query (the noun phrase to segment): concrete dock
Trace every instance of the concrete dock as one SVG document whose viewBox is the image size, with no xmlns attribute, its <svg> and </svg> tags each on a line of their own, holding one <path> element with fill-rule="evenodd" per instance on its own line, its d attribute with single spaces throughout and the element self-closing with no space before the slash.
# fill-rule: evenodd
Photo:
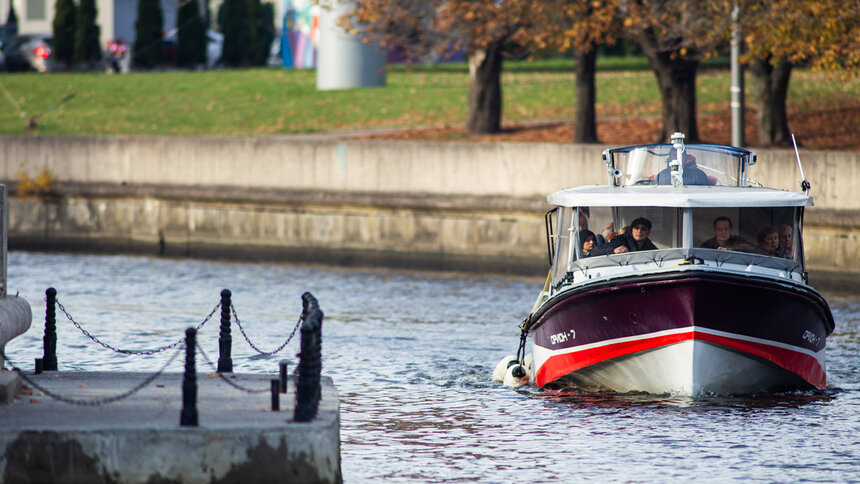
<svg viewBox="0 0 860 484">
<path fill-rule="evenodd" d="M 7 482 L 239 483 L 248 482 L 341 483 L 338 394 L 330 378 L 323 377 L 318 415 L 311 422 L 294 422 L 295 390 L 294 380 L 290 379 L 286 394 L 280 394 L 280 411 L 271 411 L 271 380 L 278 375 L 254 374 L 224 374 L 232 383 L 249 390 L 268 390 L 253 394 L 233 387 L 216 374 L 197 373 L 199 426 L 179 426 L 182 403 L 182 373 L 164 373 L 138 392 L 120 401 L 94 406 L 82 406 L 61 402 L 42 393 L 25 380 L 21 389 L 11 403 L 0 407 L 0 481 Z M 47 372 L 36 375 L 27 372 L 26 377 L 50 392 L 72 400 L 101 400 L 128 392 L 143 382 L 151 374 L 100 372 Z"/>
</svg>

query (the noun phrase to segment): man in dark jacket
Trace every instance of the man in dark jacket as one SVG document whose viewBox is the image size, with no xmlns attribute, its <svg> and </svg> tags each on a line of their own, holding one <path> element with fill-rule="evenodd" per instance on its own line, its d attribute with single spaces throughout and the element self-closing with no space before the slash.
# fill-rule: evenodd
<svg viewBox="0 0 860 484">
<path fill-rule="evenodd" d="M 748 252 L 755 252 L 756 250 L 753 244 L 740 236 L 731 234 L 733 226 L 731 221 L 728 217 L 720 216 L 714 220 L 713 225 L 715 236 L 701 244 L 702 248 L 716 249 L 721 250 L 736 250 Z"/>
<path fill-rule="evenodd" d="M 649 250 L 657 250 L 657 247 L 649 240 L 652 224 L 648 219 L 640 217 L 633 220 L 630 226 L 630 230 L 623 234 L 615 236 L 609 243 L 597 248 L 592 252 L 591 256 L 613 254 Z"/>
</svg>

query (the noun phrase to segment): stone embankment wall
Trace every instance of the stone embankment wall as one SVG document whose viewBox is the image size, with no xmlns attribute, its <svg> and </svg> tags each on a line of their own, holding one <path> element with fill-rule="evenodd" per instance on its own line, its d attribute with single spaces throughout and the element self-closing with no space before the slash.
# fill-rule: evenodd
<svg viewBox="0 0 860 484">
<path fill-rule="evenodd" d="M 600 155 L 605 146 L 517 143 L 454 143 L 354 141 L 288 137 L 246 138 L 212 137 L 185 138 L 126 136 L 108 137 L 0 136 L 0 180 L 14 184 L 20 171 L 32 177 L 47 168 L 60 180 L 54 197 L 10 197 L 10 243 L 13 248 L 66 247 L 120 249 L 179 255 L 218 255 L 357 263 L 379 263 L 446 269 L 485 269 L 540 275 L 547 267 L 543 218 L 546 194 L 571 186 L 607 183 Z M 860 192 L 853 186 L 860 177 L 860 152 L 818 152 L 801 150 L 804 172 L 812 183 L 816 206 L 807 211 L 806 252 L 811 273 L 846 273 L 849 280 L 860 280 Z M 800 180 L 793 150 L 760 150 L 751 177 L 769 186 L 797 190 Z"/>
</svg>

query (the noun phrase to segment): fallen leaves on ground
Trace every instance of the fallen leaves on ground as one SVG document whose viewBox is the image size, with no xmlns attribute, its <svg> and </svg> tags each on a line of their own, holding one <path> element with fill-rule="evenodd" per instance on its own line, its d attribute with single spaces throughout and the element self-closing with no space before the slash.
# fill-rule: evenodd
<svg viewBox="0 0 860 484">
<path fill-rule="evenodd" d="M 416 129 L 408 129 L 363 136 L 359 139 L 371 139 L 425 141 L 515 142 L 534 142 L 565 143 L 574 140 L 574 121 L 556 121 L 558 122 L 505 124 L 501 133 L 489 135 L 469 135 L 463 126 L 444 126 Z M 840 151 L 860 151 L 860 106 L 840 109 L 789 114 L 789 128 L 795 135 L 800 145 L 808 149 Z M 661 124 L 660 119 L 656 117 L 612 118 L 597 119 L 597 135 L 601 143 L 612 145 L 627 145 L 656 143 Z M 697 118 L 701 142 L 731 144 L 731 112 L 710 115 L 701 115 Z M 758 132 L 754 114 L 748 113 L 745 117 L 745 136 L 748 146 L 756 147 Z"/>
</svg>

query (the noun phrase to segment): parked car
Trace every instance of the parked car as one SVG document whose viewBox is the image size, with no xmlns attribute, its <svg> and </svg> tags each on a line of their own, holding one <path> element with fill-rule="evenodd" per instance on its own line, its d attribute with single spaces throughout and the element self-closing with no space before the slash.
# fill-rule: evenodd
<svg viewBox="0 0 860 484">
<path fill-rule="evenodd" d="M 54 65 L 51 55 L 53 48 L 53 36 L 49 34 L 24 34 L 13 37 L 2 45 L 2 69 L 8 71 L 23 71 L 34 70 L 40 72 L 47 72 L 53 70 Z"/>
</svg>

